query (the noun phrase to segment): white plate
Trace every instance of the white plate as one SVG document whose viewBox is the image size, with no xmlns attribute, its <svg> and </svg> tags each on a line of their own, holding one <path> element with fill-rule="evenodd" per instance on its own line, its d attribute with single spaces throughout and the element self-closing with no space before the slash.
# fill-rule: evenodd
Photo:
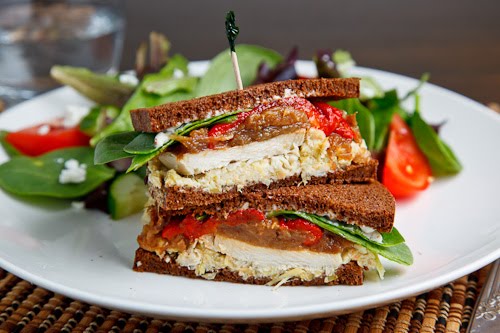
<svg viewBox="0 0 500 333">
<path fill-rule="evenodd" d="M 215 282 L 135 272 L 131 270 L 136 243 L 135 238 L 140 233 L 139 215 L 116 223 L 99 212 L 77 211 L 69 206 L 52 203 L 34 206 L 14 199 L 4 193 L 0 193 L 0 266 L 25 279 L 53 291 L 93 304 L 123 311 L 184 320 L 241 322 L 303 319 L 343 313 L 376 306 L 426 291 L 472 272 L 500 257 L 500 205 L 498 199 L 500 152 L 500 116 L 478 103 L 437 86 L 427 84 L 422 90 L 422 113 L 428 121 L 435 123 L 447 120 L 440 133 L 452 147 L 464 165 L 463 171 L 457 176 L 438 180 L 429 189 L 416 198 L 397 205 L 396 225 L 405 237 L 415 256 L 415 263 L 410 268 L 384 261 L 387 271 L 386 278 L 380 282 L 373 274 L 368 274 L 364 286 L 304 287 L 282 287 L 275 291 L 269 287 Z M 44 95 L 11 109 L 0 116 L 0 128 L 14 130 L 52 118 L 63 111 L 65 105 L 89 103 L 69 89 L 63 88 Z M 358 69 L 356 73 L 374 76 L 386 88 L 397 87 L 401 94 L 418 84 L 416 80 L 375 70 Z M 312 63 L 300 62 L 299 71 L 306 74 L 314 71 Z M 207 63 L 195 63 L 192 67 L 193 72 L 200 73 Z M 1 152 L 1 163 L 8 158 Z"/>
</svg>

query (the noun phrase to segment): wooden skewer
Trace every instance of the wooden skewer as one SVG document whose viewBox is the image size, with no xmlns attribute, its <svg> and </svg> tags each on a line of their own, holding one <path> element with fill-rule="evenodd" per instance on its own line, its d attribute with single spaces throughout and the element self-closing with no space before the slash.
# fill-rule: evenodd
<svg viewBox="0 0 500 333">
<path fill-rule="evenodd" d="M 242 90 L 243 88 L 243 87 L 239 66 L 238 60 L 236 52 L 232 51 L 231 54 L 231 56 L 233 68 L 235 75 L 238 90 Z"/>
</svg>

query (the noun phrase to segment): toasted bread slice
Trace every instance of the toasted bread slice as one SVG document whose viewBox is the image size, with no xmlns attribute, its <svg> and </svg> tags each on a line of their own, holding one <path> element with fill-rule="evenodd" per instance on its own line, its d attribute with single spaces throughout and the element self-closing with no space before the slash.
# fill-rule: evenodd
<svg viewBox="0 0 500 333">
<path fill-rule="evenodd" d="M 348 223 L 372 228 L 380 232 L 390 232 L 394 223 L 395 207 L 395 199 L 381 183 L 374 181 L 366 184 L 330 184 L 299 186 L 280 186 L 270 189 L 254 188 L 254 190 L 246 190 L 241 192 L 233 191 L 223 201 L 215 202 L 214 197 L 201 195 L 191 192 L 185 195 L 178 195 L 182 192 L 177 192 L 173 195 L 154 193 L 155 203 L 158 207 L 159 214 L 166 216 L 173 215 L 185 215 L 190 214 L 201 215 L 228 214 L 243 207 L 255 208 L 262 211 L 281 210 L 292 210 L 325 216 Z"/>
<path fill-rule="evenodd" d="M 197 206 L 205 206 L 231 200 L 242 195 L 246 195 L 253 192 L 260 192 L 265 190 L 274 189 L 285 186 L 299 186 L 298 191 L 305 185 L 304 180 L 299 176 L 293 176 L 285 179 L 273 182 L 268 185 L 262 183 L 258 183 L 243 187 L 232 186 L 227 188 L 221 192 L 209 192 L 197 188 L 182 186 L 166 186 L 160 182 L 156 181 L 151 178 L 149 180 L 149 191 L 151 195 L 162 208 L 169 210 L 180 210 Z M 366 164 L 348 166 L 345 170 L 337 170 L 322 177 L 312 177 L 307 183 L 307 185 L 329 184 L 368 183 L 376 178 L 377 168 L 377 160 L 371 160 Z"/>
<path fill-rule="evenodd" d="M 133 269 L 138 272 L 147 272 L 192 278 L 203 278 L 203 276 L 198 275 L 195 271 L 176 263 L 174 257 L 161 258 L 155 253 L 140 248 L 136 251 Z M 339 285 L 363 285 L 363 268 L 359 266 L 356 262 L 352 261 L 343 265 L 336 270 L 335 274 L 337 278 L 331 281 L 325 282 L 325 277 L 321 276 L 308 281 L 305 281 L 298 278 L 293 278 L 284 283 L 285 286 L 296 286 Z M 224 269 L 219 271 L 214 276 L 212 280 L 217 281 L 224 281 L 228 282 L 249 284 L 262 285 L 269 283 L 272 278 L 263 278 L 249 277 L 245 279 L 236 272 L 228 269 Z"/>
<path fill-rule="evenodd" d="M 293 80 L 276 82 L 252 86 L 242 90 L 236 90 L 194 99 L 165 104 L 150 108 L 143 108 L 131 111 L 132 122 L 136 131 L 151 132 L 160 132 L 182 124 L 200 119 L 204 119 L 229 112 L 245 109 L 250 109 L 257 105 L 272 101 L 277 98 L 287 96 L 295 96 L 308 99 L 321 99 L 336 100 L 359 97 L 359 78 L 335 79 L 321 79 Z"/>
</svg>

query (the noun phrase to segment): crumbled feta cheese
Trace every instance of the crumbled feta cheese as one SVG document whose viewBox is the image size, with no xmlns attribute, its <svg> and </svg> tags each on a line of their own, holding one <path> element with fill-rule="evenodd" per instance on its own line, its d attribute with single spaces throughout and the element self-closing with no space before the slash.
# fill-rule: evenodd
<svg viewBox="0 0 500 333">
<path fill-rule="evenodd" d="M 179 78 L 185 77 L 184 76 L 184 72 L 181 70 L 177 68 L 175 68 L 173 73 L 173 77 L 178 79 Z"/>
<path fill-rule="evenodd" d="M 128 84 L 133 86 L 137 86 L 139 83 L 139 79 L 134 75 L 130 73 L 126 73 L 119 75 L 119 77 L 118 78 L 121 83 Z"/>
<path fill-rule="evenodd" d="M 63 184 L 74 183 L 80 183 L 84 182 L 86 178 L 87 168 L 86 164 L 81 164 L 75 159 L 69 159 L 64 163 L 64 167 L 61 171 L 59 178 L 59 183 Z"/>
<path fill-rule="evenodd" d="M 166 132 L 161 132 L 156 135 L 154 141 L 155 147 L 157 148 L 161 147 L 165 144 L 170 140 L 170 135 L 174 133 L 175 131 L 175 129 L 174 128 L 170 128 L 165 131 Z"/>
<path fill-rule="evenodd" d="M 78 210 L 83 210 L 84 206 L 85 208 L 85 203 L 82 201 L 75 201 L 71 202 L 71 205 L 73 209 Z"/>
<path fill-rule="evenodd" d="M 61 164 L 63 164 L 64 163 L 64 159 L 62 158 L 57 158 L 56 161 L 56 163 Z"/>
<path fill-rule="evenodd" d="M 42 125 L 42 126 L 38 128 L 37 133 L 40 135 L 47 135 L 50 131 L 50 126 L 48 125 Z"/>
<path fill-rule="evenodd" d="M 77 105 L 68 105 L 66 109 L 66 111 L 65 115 L 63 119 L 63 126 L 66 128 L 74 127 L 78 125 L 83 118 L 90 112 L 90 108 L 85 106 Z"/>
<path fill-rule="evenodd" d="M 372 228 L 367 226 L 359 226 L 364 235 L 369 239 L 375 242 L 380 243 L 383 241 L 382 235 L 379 232 Z"/>
<path fill-rule="evenodd" d="M 371 233 L 375 231 L 375 229 L 368 226 L 359 226 L 362 231 L 362 232 L 367 233 Z"/>
</svg>

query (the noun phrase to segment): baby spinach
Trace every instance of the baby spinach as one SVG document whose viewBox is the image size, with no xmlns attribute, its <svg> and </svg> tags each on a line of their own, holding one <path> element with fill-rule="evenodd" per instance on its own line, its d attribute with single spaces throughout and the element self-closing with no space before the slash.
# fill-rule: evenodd
<svg viewBox="0 0 500 333">
<path fill-rule="evenodd" d="M 175 142 L 175 140 L 169 140 L 163 145 L 158 148 L 155 144 L 155 137 L 158 133 L 141 133 L 136 137 L 127 145 L 122 149 L 127 153 L 135 155 L 132 160 L 131 166 L 127 171 L 133 171 L 145 164 L 148 161 L 158 155 Z M 205 119 L 195 121 L 182 125 L 175 130 L 174 134 L 183 136 L 188 135 L 191 131 L 202 128 L 211 126 L 220 123 L 224 123 L 236 120 L 236 115 L 244 110 L 240 110 Z"/>
<path fill-rule="evenodd" d="M 152 133 L 142 132 L 128 144 L 123 148 L 124 151 L 131 154 L 138 155 L 148 154 L 152 153 L 160 148 L 155 145 L 155 138 L 158 133 Z"/>
<path fill-rule="evenodd" d="M 450 175 L 455 174 L 461 171 L 462 166 L 450 147 L 438 136 L 434 129 L 423 120 L 418 109 L 417 109 L 410 118 L 410 126 L 419 147 L 426 156 L 427 157 L 431 167 L 433 175 L 437 176 Z"/>
<path fill-rule="evenodd" d="M 281 210 L 272 212 L 269 216 L 275 216 L 284 215 L 297 218 L 302 218 L 324 229 L 340 236 L 354 243 L 362 246 L 375 253 L 395 262 L 406 265 L 411 265 L 413 262 L 413 257 L 410 250 L 404 242 L 403 238 L 395 228 L 383 238 L 382 244 L 370 240 L 365 236 L 360 236 L 361 231 L 354 228 L 348 227 L 339 223 L 317 215 L 293 211 Z"/>
<path fill-rule="evenodd" d="M 207 71 L 200 81 L 197 87 L 196 92 L 196 97 L 209 95 L 237 89 L 229 50 L 226 49 L 217 55 L 211 62 Z M 272 50 L 258 46 L 241 44 L 236 46 L 236 51 L 238 58 L 242 82 L 244 87 L 251 85 L 256 79 L 259 65 L 265 61 L 270 67 L 274 67 L 283 60 L 281 55 Z"/>
<path fill-rule="evenodd" d="M 139 132 L 129 131 L 108 136 L 98 142 L 97 146 L 95 148 L 94 163 L 99 165 L 100 164 L 104 164 L 112 161 L 134 156 L 132 154 L 128 153 L 123 150 L 125 146 L 135 139 L 140 133 Z"/>
<path fill-rule="evenodd" d="M 21 196 L 39 196 L 57 198 L 76 198 L 81 197 L 89 193 L 114 176 L 115 171 L 108 167 L 100 165 L 94 165 L 93 161 L 94 155 L 94 149 L 87 147 L 79 147 L 56 150 L 38 157 L 15 156 L 10 160 L 0 166 L 0 187 L 6 191 Z M 75 159 L 81 164 L 86 164 L 86 176 L 84 181 L 80 183 L 75 183 L 61 184 L 59 181 L 59 176 L 64 166 L 64 162 L 70 159 Z"/>
</svg>

